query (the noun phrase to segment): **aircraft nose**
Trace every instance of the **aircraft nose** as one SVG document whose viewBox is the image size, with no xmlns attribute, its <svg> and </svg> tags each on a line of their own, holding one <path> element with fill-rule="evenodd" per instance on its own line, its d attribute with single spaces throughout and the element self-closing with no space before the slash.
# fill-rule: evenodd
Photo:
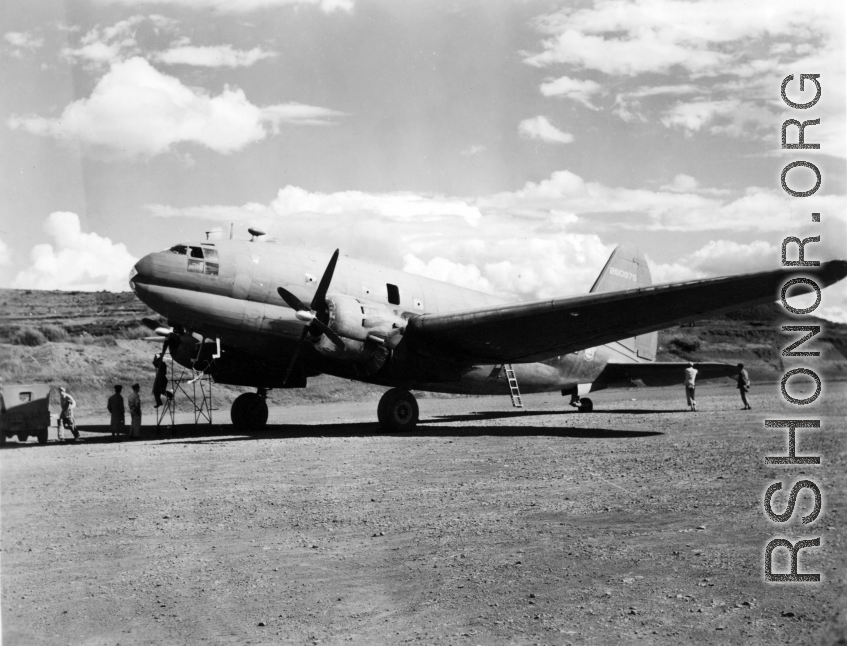
<svg viewBox="0 0 847 646">
<path fill-rule="evenodd" d="M 136 263 L 130 272 L 129 279 L 129 284 L 133 292 L 136 292 L 136 283 L 142 283 L 149 282 L 152 275 L 152 259 L 150 253 Z"/>
</svg>

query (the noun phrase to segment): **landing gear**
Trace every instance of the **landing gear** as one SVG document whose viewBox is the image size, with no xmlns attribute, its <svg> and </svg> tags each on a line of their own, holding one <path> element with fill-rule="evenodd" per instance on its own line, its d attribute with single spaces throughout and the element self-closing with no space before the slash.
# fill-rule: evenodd
<svg viewBox="0 0 847 646">
<path fill-rule="evenodd" d="M 268 409 L 265 397 L 265 389 L 260 389 L 258 393 L 244 393 L 235 399 L 231 408 L 231 419 L 233 424 L 238 430 L 245 431 L 254 431 L 261 430 L 266 425 L 268 417 Z"/>
<path fill-rule="evenodd" d="M 586 397 L 580 397 L 576 388 L 568 391 L 563 390 L 562 395 L 570 395 L 569 406 L 576 408 L 580 413 L 593 412 L 593 404 L 592 400 Z"/>
<path fill-rule="evenodd" d="M 377 413 L 379 422 L 382 429 L 391 432 L 406 432 L 414 430 L 419 419 L 419 408 L 415 398 L 411 393 L 405 390 L 395 388 L 386 392 L 380 400 Z"/>
</svg>

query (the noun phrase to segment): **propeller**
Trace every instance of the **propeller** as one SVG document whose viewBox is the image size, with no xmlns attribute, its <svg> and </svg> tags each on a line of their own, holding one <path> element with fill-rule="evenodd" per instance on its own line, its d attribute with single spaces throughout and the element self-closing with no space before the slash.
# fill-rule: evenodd
<svg viewBox="0 0 847 646">
<path fill-rule="evenodd" d="M 296 318 L 305 323 L 300 339 L 285 376 L 283 384 L 287 383 L 307 334 L 311 333 L 316 336 L 323 333 L 340 351 L 345 348 L 344 342 L 327 324 L 329 316 L 326 296 L 338 259 L 340 250 L 336 249 L 320 281 L 311 303 L 308 307 L 300 301 L 298 297 L 282 287 L 277 288 L 278 293 L 285 303 L 295 311 Z"/>
<path fill-rule="evenodd" d="M 141 321 L 143 325 L 155 333 L 159 337 L 163 337 L 164 339 L 162 350 L 163 357 L 172 339 L 179 339 L 178 335 L 172 327 L 168 327 L 153 319 L 145 317 Z"/>
</svg>

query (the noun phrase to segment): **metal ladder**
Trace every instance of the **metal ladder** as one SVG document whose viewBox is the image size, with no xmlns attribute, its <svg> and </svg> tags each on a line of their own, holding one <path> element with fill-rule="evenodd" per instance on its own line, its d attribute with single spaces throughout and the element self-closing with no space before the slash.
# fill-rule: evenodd
<svg viewBox="0 0 847 646">
<path fill-rule="evenodd" d="M 513 407 L 521 409 L 523 408 L 522 401 L 515 373 L 511 364 L 506 364 L 504 367 L 510 390 L 510 394 Z"/>
</svg>

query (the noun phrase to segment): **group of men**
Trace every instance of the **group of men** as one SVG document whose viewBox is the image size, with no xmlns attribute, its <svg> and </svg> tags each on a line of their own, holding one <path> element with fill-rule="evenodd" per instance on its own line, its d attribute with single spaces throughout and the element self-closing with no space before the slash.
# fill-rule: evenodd
<svg viewBox="0 0 847 646">
<path fill-rule="evenodd" d="M 684 383 L 686 394 L 687 404 L 690 411 L 697 411 L 697 404 L 695 398 L 695 386 L 696 376 L 698 371 L 690 361 L 684 372 Z M 752 408 L 747 398 L 747 394 L 750 389 L 750 382 L 749 375 L 743 364 L 739 363 L 737 367 L 739 371 L 736 381 L 736 386 L 739 391 L 743 405 L 742 410 L 751 410 Z"/>
<path fill-rule="evenodd" d="M 128 439 L 140 439 L 142 414 L 140 391 L 140 385 L 135 383 L 125 405 L 124 399 L 122 395 L 122 385 L 118 384 L 114 386 L 114 394 L 110 396 L 107 402 L 107 409 L 110 414 L 110 429 L 112 438 L 117 439 L 126 434 L 126 408 L 130 414 L 130 424 Z M 65 387 L 59 387 L 60 394 L 61 412 L 59 418 L 59 439 L 62 440 L 62 428 L 70 430 L 74 437 L 68 441 L 74 442 L 79 438 L 79 434 L 74 417 L 75 401 Z M 167 365 L 162 354 L 156 354 L 152 363 L 156 368 L 156 376 L 153 388 L 153 393 L 156 403 L 154 407 L 158 408 L 163 405 L 162 395 L 166 395 L 169 400 L 174 396 L 167 389 Z"/>
</svg>

